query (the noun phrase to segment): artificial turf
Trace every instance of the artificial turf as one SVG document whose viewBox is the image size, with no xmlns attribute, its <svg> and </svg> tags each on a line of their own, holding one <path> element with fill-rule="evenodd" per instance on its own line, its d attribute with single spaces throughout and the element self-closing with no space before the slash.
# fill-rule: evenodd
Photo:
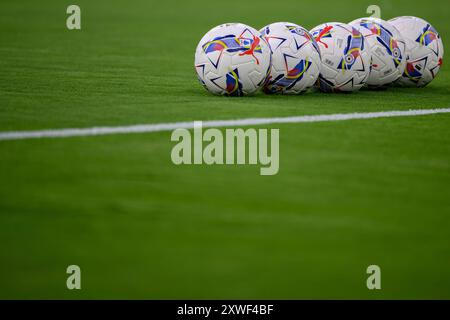
<svg viewBox="0 0 450 320">
<path fill-rule="evenodd" d="M 261 177 L 257 166 L 175 166 L 170 160 L 170 132 L 59 139 L 0 141 L 0 298 L 430 298 L 450 298 L 450 115 L 429 116 L 269 126 L 280 129 L 280 172 L 274 176 Z M 30 2 L 5 0 L 0 2 L 0 130 L 5 131 L 199 120 L 450 107 L 450 76 L 446 62 L 437 78 L 427 88 L 368 91 L 337 95 L 312 92 L 296 97 L 260 95 L 235 99 L 211 96 L 197 83 L 192 58 L 197 42 L 208 29 L 223 22 L 239 21 L 259 28 L 273 21 L 293 21 L 309 29 L 325 21 L 347 22 L 364 15 L 369 3 L 346 1 L 299 2 L 247 1 L 76 1 L 82 11 L 82 31 L 68 31 L 65 26 L 67 1 Z M 429 21 L 442 35 L 446 49 L 449 45 L 449 10 L 445 1 L 381 1 L 382 17 L 387 19 L 401 15 L 417 15 Z M 382 291 L 369 291 L 366 287 L 366 267 L 372 263 L 382 267 Z M 82 291 L 69 291 L 66 287 L 66 266 L 76 264 L 82 268 Z"/>
</svg>

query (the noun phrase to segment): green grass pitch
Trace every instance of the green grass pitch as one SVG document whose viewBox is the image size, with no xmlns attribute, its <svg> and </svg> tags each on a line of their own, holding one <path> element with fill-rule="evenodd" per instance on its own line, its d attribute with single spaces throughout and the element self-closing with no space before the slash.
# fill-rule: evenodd
<svg viewBox="0 0 450 320">
<path fill-rule="evenodd" d="M 368 298 L 450 298 L 450 114 L 428 116 L 269 126 L 280 129 L 280 170 L 277 176 L 259 176 L 259 166 L 175 166 L 170 159 L 170 132 L 59 139 L 0 141 L 0 298 L 129 298 Z M 193 65 L 194 50 L 201 36 L 216 24 L 239 21 L 258 28 L 275 21 L 292 21 L 309 29 L 325 21 L 347 22 L 362 16 L 372 1 L 242 1 L 238 0 L 154 1 L 76 1 L 82 11 L 82 31 L 69 31 L 66 27 L 66 8 L 72 1 L 22 1 L 4 0 L 0 2 L 0 131 L 123 125 L 182 121 L 450 107 L 450 74 L 447 55 L 439 75 L 427 88 L 368 91 L 339 95 L 312 93 L 293 97 L 260 95 L 236 99 L 211 96 L 197 82 Z M 378 1 L 383 18 L 414 14 L 427 20 L 441 33 L 446 49 L 450 49 L 449 5 L 445 0 Z M 382 268 L 382 291 L 369 291 L 366 287 L 366 268 L 373 263 Z M 82 268 L 82 291 L 66 289 L 66 266 L 76 264 Z"/>
</svg>

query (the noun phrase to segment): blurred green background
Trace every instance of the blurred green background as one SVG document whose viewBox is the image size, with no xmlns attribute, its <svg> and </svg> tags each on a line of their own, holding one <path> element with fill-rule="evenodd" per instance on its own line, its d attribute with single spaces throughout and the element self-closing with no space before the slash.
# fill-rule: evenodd
<svg viewBox="0 0 450 320">
<path fill-rule="evenodd" d="M 276 298 L 280 299 L 327 298 L 450 298 L 450 115 L 438 115 L 423 117 L 280 125 L 280 172 L 276 176 L 262 177 L 257 166 L 174 166 L 170 160 L 170 132 L 160 133 L 0 142 L 0 298 L 65 298 L 69 299 L 92 298 Z M 275 21 L 292 21 L 309 29 L 328 20 L 346 22 L 365 15 L 368 4 L 379 4 L 384 19 L 402 15 L 416 15 L 429 21 L 440 33 L 448 49 L 450 25 L 448 1 L 383 1 L 375 2 L 333 1 L 148 1 L 77 1 L 82 13 L 82 31 L 66 30 L 68 1 L 21 1 L 4 0 L 0 2 L 0 131 L 5 131 L 217 119 L 450 107 L 450 79 L 446 56 L 439 76 L 426 88 L 360 92 L 348 95 L 307 94 L 294 97 L 260 95 L 239 99 L 210 96 L 197 82 L 193 64 L 194 50 L 201 36 L 214 26 L 226 22 L 242 22 L 258 28 Z M 77 263 L 82 269 L 82 291 L 69 291 L 66 287 L 66 266 Z M 382 269 L 382 291 L 369 291 L 366 287 L 366 268 L 375 263 Z"/>
</svg>

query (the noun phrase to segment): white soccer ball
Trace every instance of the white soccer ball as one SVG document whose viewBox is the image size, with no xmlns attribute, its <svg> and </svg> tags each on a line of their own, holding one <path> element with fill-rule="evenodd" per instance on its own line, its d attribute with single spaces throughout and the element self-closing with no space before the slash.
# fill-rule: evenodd
<svg viewBox="0 0 450 320">
<path fill-rule="evenodd" d="M 269 72 L 271 61 L 271 52 L 269 46 L 257 30 L 249 26 L 238 23 L 230 23 L 218 26 L 210 30 L 200 41 L 197 47 L 195 55 L 195 66 L 199 80 L 206 89 L 214 94 L 232 96 L 239 96 L 253 94 L 259 90 L 263 86 Z"/>
<path fill-rule="evenodd" d="M 405 41 L 398 30 L 389 23 L 381 19 L 370 17 L 355 20 L 349 23 L 360 31 L 363 35 L 365 40 L 365 44 L 371 52 L 371 68 L 369 76 L 366 82 L 369 87 L 378 87 L 387 86 L 401 77 L 406 65 L 405 50 Z"/>
<path fill-rule="evenodd" d="M 360 32 L 355 28 L 347 24 L 341 23 L 333 22 L 323 24 L 313 28 L 310 32 L 315 38 L 321 53 L 321 70 L 318 81 L 320 90 L 324 92 L 355 91 L 360 89 L 364 84 L 369 75 L 370 69 L 370 53 L 365 44 L 364 38 Z"/>
<path fill-rule="evenodd" d="M 402 16 L 387 21 L 399 30 L 406 42 L 406 58 L 407 60 L 406 67 L 401 78 L 396 83 L 405 86 L 412 86 L 423 87 L 433 80 L 436 76 L 441 66 L 444 53 L 444 49 L 442 39 L 436 30 L 427 22 L 420 18 L 409 16 Z"/>
<path fill-rule="evenodd" d="M 260 30 L 263 37 L 269 45 L 272 51 L 272 65 L 268 79 L 263 90 L 267 93 L 298 94 L 305 91 L 314 85 L 319 75 L 321 62 L 319 50 L 316 42 L 309 32 L 302 27 L 292 23 L 286 22 L 278 22 L 266 26 Z"/>
</svg>

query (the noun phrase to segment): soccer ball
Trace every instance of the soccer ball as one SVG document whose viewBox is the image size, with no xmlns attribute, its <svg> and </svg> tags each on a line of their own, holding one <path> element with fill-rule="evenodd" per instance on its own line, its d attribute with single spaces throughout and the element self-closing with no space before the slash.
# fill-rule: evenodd
<svg viewBox="0 0 450 320">
<path fill-rule="evenodd" d="M 238 23 L 230 23 L 218 26 L 210 30 L 200 41 L 197 47 L 195 55 L 195 66 L 200 83 L 209 91 L 215 94 L 230 96 L 240 96 L 253 94 L 261 88 L 265 82 L 270 69 L 271 59 L 271 52 L 269 46 L 257 30 L 249 26 Z"/>
<path fill-rule="evenodd" d="M 405 52 L 405 42 L 399 31 L 389 23 L 381 19 L 369 17 L 371 18 L 363 18 L 355 20 L 348 24 L 358 29 L 363 35 L 365 40 L 365 44 L 371 52 L 371 68 L 369 76 L 366 82 L 369 87 L 381 87 L 390 84 L 400 78 L 405 68 L 406 63 Z"/>
<path fill-rule="evenodd" d="M 318 81 L 320 90 L 324 92 L 355 91 L 360 89 L 365 83 L 370 71 L 370 51 L 366 48 L 364 38 L 360 32 L 355 28 L 347 24 L 333 22 L 320 25 L 309 31 L 315 38 L 320 49 L 321 55 L 321 70 Z"/>
<path fill-rule="evenodd" d="M 399 30 L 406 42 L 406 67 L 401 78 L 396 83 L 404 86 L 412 86 L 423 87 L 433 80 L 436 76 L 441 66 L 444 53 L 444 49 L 442 39 L 438 33 L 429 23 L 422 19 L 410 16 L 405 16 L 392 19 L 388 21 Z"/>
<path fill-rule="evenodd" d="M 320 53 L 316 42 L 306 29 L 293 23 L 283 22 L 278 22 L 266 26 L 260 30 L 262 36 L 268 43 L 272 51 L 272 65 L 270 71 L 269 77 L 263 90 L 267 93 L 298 94 L 305 91 L 314 85 L 319 75 L 321 62 L 320 59 Z"/>
</svg>

